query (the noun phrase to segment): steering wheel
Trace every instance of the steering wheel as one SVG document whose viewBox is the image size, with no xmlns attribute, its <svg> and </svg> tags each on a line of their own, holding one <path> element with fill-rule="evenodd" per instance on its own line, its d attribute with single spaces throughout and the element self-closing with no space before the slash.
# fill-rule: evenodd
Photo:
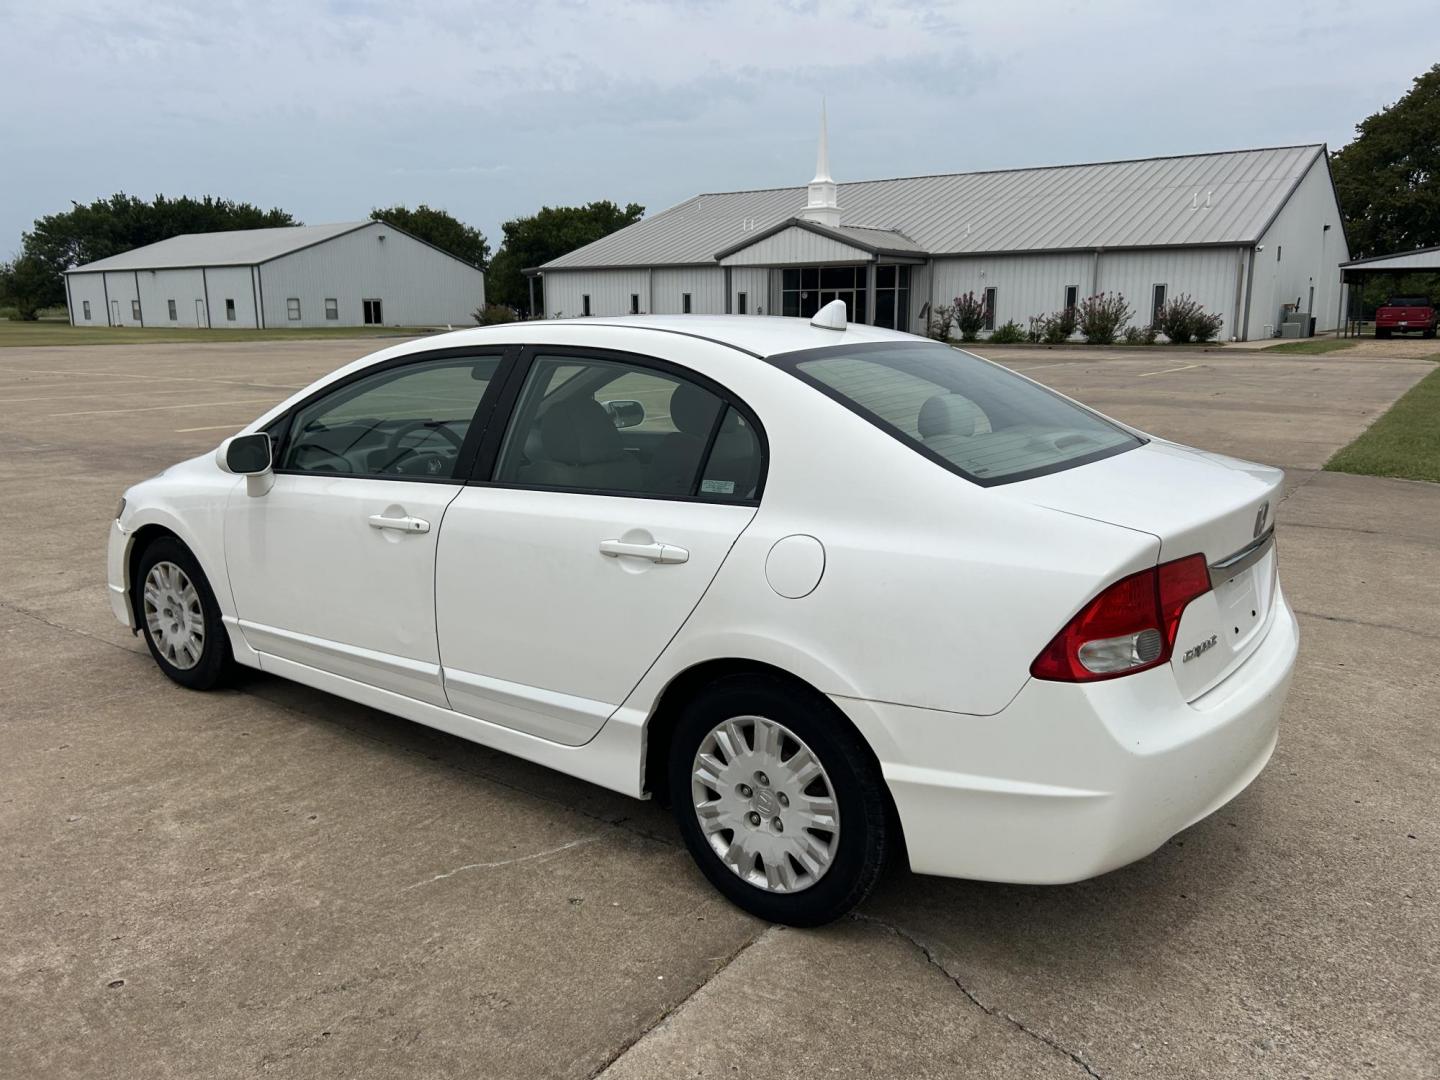
<svg viewBox="0 0 1440 1080">
<path fill-rule="evenodd" d="M 345 457 L 338 453 L 318 444 L 306 442 L 297 444 L 291 452 L 291 456 L 297 467 L 307 471 L 332 471 L 349 473 L 354 471 L 351 462 Z M 309 464 L 299 464 L 301 456 L 307 453 L 319 453 L 339 463 L 339 468 L 319 469 Z"/>
<path fill-rule="evenodd" d="M 462 438 L 447 426 L 432 420 L 415 420 L 402 425 L 389 435 L 385 448 L 387 463 L 384 470 L 389 471 L 397 468 L 401 462 L 421 451 L 419 446 L 401 447 L 402 441 L 414 431 L 425 429 L 426 438 L 432 433 L 437 433 L 452 445 L 457 455 L 463 444 Z"/>
</svg>

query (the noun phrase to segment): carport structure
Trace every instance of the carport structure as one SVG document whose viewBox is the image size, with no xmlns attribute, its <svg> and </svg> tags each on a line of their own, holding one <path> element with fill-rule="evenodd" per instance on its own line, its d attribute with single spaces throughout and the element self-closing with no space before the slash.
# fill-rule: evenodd
<svg viewBox="0 0 1440 1080">
<path fill-rule="evenodd" d="M 1358 259 L 1341 264 L 1342 284 L 1359 286 L 1342 290 L 1342 303 L 1346 304 L 1345 318 L 1340 321 L 1339 337 L 1359 336 L 1363 312 L 1363 300 L 1364 286 L 1372 275 L 1388 276 L 1393 278 L 1420 273 L 1440 274 L 1440 245 L 1401 253 Z"/>
</svg>

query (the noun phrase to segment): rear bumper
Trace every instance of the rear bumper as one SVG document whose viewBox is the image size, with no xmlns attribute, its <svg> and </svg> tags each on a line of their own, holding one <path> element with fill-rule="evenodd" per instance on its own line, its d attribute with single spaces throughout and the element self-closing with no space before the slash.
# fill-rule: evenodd
<svg viewBox="0 0 1440 1080">
<path fill-rule="evenodd" d="M 1060 883 L 1087 879 L 1136 860 L 1233 799 L 1257 776 L 1271 756 L 1298 649 L 1298 625 L 1282 594 L 1262 644 L 1236 671 L 1193 703 L 1183 700 L 1168 665 L 1127 678 L 1081 686 L 1031 680 L 1002 713 L 981 717 L 842 698 L 835 699 L 876 749 L 901 821 L 912 869 L 918 873 L 1022 883 Z"/>
</svg>

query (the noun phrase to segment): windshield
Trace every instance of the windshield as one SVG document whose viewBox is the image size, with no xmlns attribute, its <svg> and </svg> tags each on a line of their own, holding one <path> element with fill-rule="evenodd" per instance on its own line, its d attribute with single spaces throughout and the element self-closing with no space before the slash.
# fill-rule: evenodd
<svg viewBox="0 0 1440 1080">
<path fill-rule="evenodd" d="M 977 483 L 988 486 L 1051 473 L 1139 447 L 1144 440 L 1076 404 L 1005 369 L 966 352 L 938 343 L 889 342 L 809 350 L 775 357 L 771 360 L 927 456 Z"/>
</svg>

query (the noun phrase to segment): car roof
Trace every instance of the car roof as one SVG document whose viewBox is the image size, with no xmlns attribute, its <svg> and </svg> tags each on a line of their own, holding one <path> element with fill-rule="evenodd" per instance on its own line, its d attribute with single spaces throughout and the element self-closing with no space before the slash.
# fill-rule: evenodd
<svg viewBox="0 0 1440 1080">
<path fill-rule="evenodd" d="M 801 350 L 858 343 L 890 341 L 921 341 L 915 335 L 862 324 L 850 324 L 842 331 L 813 326 L 807 318 L 739 315 L 645 315 L 637 316 L 537 320 L 471 328 L 445 335 L 447 344 L 464 345 L 484 343 L 560 342 L 573 343 L 575 329 L 609 327 L 689 336 L 716 342 L 762 358 Z"/>
</svg>

